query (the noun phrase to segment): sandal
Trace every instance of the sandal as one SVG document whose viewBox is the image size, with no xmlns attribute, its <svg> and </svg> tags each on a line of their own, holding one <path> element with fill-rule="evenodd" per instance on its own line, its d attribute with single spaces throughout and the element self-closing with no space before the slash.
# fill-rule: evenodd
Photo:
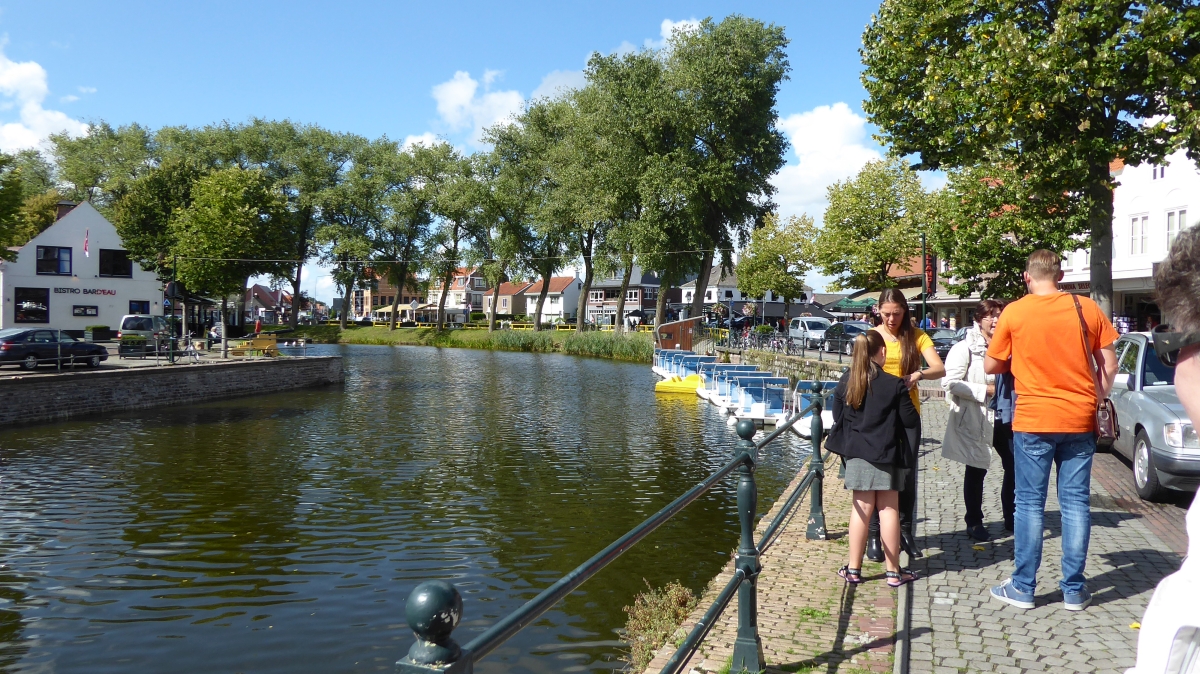
<svg viewBox="0 0 1200 674">
<path fill-rule="evenodd" d="M 847 566 L 849 565 L 845 565 L 837 571 L 837 575 L 843 579 L 848 583 L 855 585 L 864 582 L 861 576 L 861 569 L 852 569 Z"/>
<path fill-rule="evenodd" d="M 916 572 L 909 569 L 901 569 L 898 571 L 886 571 L 887 583 L 889 587 L 898 588 L 906 584 L 913 582 L 919 578 Z"/>
</svg>

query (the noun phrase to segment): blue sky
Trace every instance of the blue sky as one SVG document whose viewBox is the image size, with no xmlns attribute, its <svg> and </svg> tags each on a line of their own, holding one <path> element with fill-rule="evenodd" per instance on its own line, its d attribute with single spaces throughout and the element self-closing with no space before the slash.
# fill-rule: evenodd
<svg viewBox="0 0 1200 674">
<path fill-rule="evenodd" d="M 0 1 L 0 151 L 34 146 L 51 131 L 86 132 L 86 122 L 102 118 L 115 125 L 137 122 L 150 127 L 245 120 L 253 116 L 290 119 L 369 136 L 402 139 L 441 136 L 466 149 L 478 149 L 478 130 L 505 117 L 530 97 L 580 82 L 588 54 L 659 45 L 672 23 L 738 13 L 782 25 L 791 41 L 788 52 L 793 69 L 779 96 L 780 125 L 792 142 L 788 165 L 776 179 L 783 214 L 806 212 L 820 219 L 827 184 L 854 174 L 863 163 L 881 154 L 861 113 L 859 38 L 878 2 L 658 2 L 549 3 L 443 2 L 432 3 L 300 2 L 113 3 Z M 322 299 L 333 296 L 326 277 L 314 268 L 305 287 Z"/>
</svg>

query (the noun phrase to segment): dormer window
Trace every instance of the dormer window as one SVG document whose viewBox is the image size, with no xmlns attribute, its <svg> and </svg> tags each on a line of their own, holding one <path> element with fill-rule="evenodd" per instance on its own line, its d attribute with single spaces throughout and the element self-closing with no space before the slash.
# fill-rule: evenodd
<svg viewBox="0 0 1200 674">
<path fill-rule="evenodd" d="M 1152 180 L 1160 179 L 1165 177 L 1165 166 L 1152 166 Z"/>
</svg>

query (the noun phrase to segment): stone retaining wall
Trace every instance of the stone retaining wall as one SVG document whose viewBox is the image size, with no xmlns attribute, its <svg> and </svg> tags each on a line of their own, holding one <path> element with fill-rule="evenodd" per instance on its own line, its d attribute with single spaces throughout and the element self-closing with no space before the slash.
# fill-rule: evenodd
<svg viewBox="0 0 1200 674">
<path fill-rule="evenodd" d="M 244 361 L 70 372 L 52 375 L 16 376 L 0 380 L 0 426 L 58 421 L 94 414 L 200 402 L 343 382 L 342 359 L 338 356 Z"/>
<path fill-rule="evenodd" d="M 828 354 L 833 360 L 821 360 L 783 355 L 767 351 L 745 350 L 739 355 L 735 352 L 731 352 L 731 360 L 745 362 L 782 376 L 787 376 L 793 385 L 798 380 L 811 380 L 819 378 L 825 381 L 838 381 L 844 371 L 849 368 L 849 358 L 843 357 L 843 363 L 837 363 L 837 354 Z M 923 399 L 944 399 L 945 393 L 939 380 L 919 382 L 920 392 Z"/>
</svg>

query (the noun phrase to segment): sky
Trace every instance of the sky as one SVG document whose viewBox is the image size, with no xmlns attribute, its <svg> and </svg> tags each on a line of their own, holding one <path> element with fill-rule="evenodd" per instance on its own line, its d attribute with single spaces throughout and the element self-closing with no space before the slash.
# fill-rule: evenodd
<svg viewBox="0 0 1200 674">
<path fill-rule="evenodd" d="M 508 118 L 530 99 L 583 83 L 583 69 L 590 54 L 660 47 L 675 26 L 736 13 L 785 27 L 791 71 L 778 96 L 779 126 L 790 142 L 786 165 L 774 179 L 781 216 L 806 213 L 821 221 L 828 184 L 853 176 L 865 163 L 883 155 L 862 112 L 860 36 L 879 2 L 818 3 L 806 0 L 779 2 L 452 2 L 287 2 L 113 3 L 0 0 L 0 151 L 38 147 L 51 132 L 86 133 L 88 123 L 201 126 L 225 120 L 235 123 L 257 117 L 318 124 L 330 129 L 408 141 L 443 138 L 466 150 L 486 149 L 480 140 L 481 129 Z M 336 294 L 326 271 L 309 265 L 302 288 L 326 302 Z M 808 281 L 819 289 L 827 280 L 814 273 Z"/>
</svg>

